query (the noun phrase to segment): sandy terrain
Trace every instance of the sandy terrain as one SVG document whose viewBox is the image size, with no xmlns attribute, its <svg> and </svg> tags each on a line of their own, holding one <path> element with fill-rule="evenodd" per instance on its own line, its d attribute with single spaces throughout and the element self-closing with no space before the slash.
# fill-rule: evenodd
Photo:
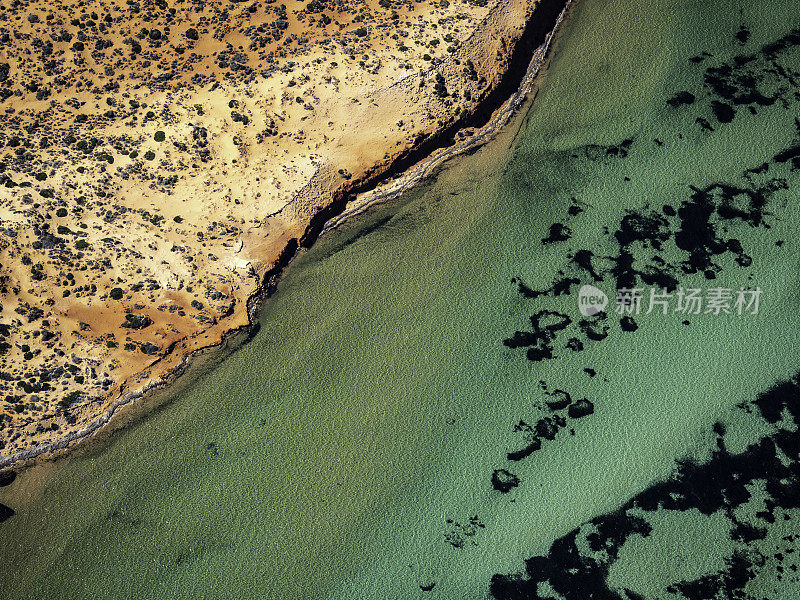
<svg viewBox="0 0 800 600">
<path fill-rule="evenodd" d="M 453 1 L 331 0 L 213 3 L 185 1 L 31 2 L 16 0 L 0 8 L 0 455 L 10 455 L 75 434 L 125 398 L 173 370 L 192 351 L 218 342 L 225 333 L 249 324 L 248 299 L 263 290 L 265 275 L 298 244 L 310 243 L 349 192 L 356 191 L 472 111 L 491 94 L 507 71 L 509 56 L 536 7 L 532 0 Z"/>
</svg>

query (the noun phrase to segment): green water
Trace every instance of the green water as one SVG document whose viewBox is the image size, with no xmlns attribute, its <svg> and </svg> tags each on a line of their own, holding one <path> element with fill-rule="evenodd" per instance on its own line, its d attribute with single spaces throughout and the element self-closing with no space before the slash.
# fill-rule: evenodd
<svg viewBox="0 0 800 600">
<path fill-rule="evenodd" d="M 541 290 L 569 271 L 574 251 L 591 248 L 598 269 L 616 251 L 613 232 L 627 213 L 687 201 L 693 190 L 721 181 L 744 187 L 743 174 L 797 141 L 795 98 L 738 114 L 730 124 L 716 124 L 701 94 L 705 67 L 760 47 L 799 25 L 793 3 L 766 0 L 743 2 L 580 0 L 557 45 L 539 94 L 526 114 L 486 148 L 451 163 L 435 180 L 323 238 L 295 262 L 261 313 L 259 334 L 160 408 L 89 451 L 25 471 L 0 497 L 18 513 L 0 526 L 0 595 L 5 598 L 487 598 L 492 574 L 523 571 L 523 559 L 546 551 L 553 540 L 671 474 L 677 458 L 707 456 L 713 422 L 731 420 L 735 406 L 798 370 L 798 176 L 787 163 L 773 167 L 788 184 L 770 196 L 768 228 L 737 222 L 718 226 L 743 244 L 753 264 L 742 268 L 728 252 L 716 257 L 717 279 L 681 272 L 683 286 L 759 286 L 764 292 L 759 315 L 695 315 L 642 315 L 636 332 L 624 332 L 613 318 L 607 338 L 574 353 L 558 337 L 554 359 L 537 362 L 502 343 L 517 330 L 530 330 L 530 315 L 545 308 L 579 318 L 576 293 L 525 299 L 511 278 Z M 505 454 L 521 446 L 514 425 L 547 416 L 541 382 L 594 402 L 595 414 L 569 422 L 528 459 L 510 463 Z M 611 579 L 648 590 L 685 574 L 687 561 L 654 577 L 653 554 L 627 546 Z M 724 551 L 725 527 L 709 516 L 709 537 L 697 546 L 707 559 L 689 569 L 694 575 L 717 568 L 713 548 Z M 701 537 L 688 513 L 654 533 L 664 539 Z M 637 244 L 635 260 L 682 260 L 680 251 L 667 242 L 661 250 Z M 500 467 L 515 472 L 521 484 L 505 495 L 492 488 L 491 474 Z M 571 240 L 542 244 L 554 222 L 569 223 Z M 699 97 L 692 107 L 669 107 L 665 101 L 684 89 Z M 627 158 L 613 157 L 605 148 L 633 138 Z M 755 426 L 737 429 L 742 445 L 764 433 Z M 733 37 L 744 23 L 751 33 L 744 46 Z M 702 113 L 716 128 L 704 133 L 695 121 Z M 700 66 L 687 59 L 703 52 L 714 56 Z M 596 284 L 614 297 L 613 277 Z M 584 211 L 568 219 L 574 204 Z"/>
</svg>

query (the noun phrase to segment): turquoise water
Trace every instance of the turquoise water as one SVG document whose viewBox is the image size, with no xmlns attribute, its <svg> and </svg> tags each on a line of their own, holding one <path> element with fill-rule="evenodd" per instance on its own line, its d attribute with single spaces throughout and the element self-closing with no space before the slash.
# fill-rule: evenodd
<svg viewBox="0 0 800 600">
<path fill-rule="evenodd" d="M 791 2 L 580 1 L 564 30 L 535 103 L 499 138 L 473 155 L 454 160 L 435 180 L 331 234 L 296 261 L 260 314 L 259 334 L 219 364 L 208 368 L 164 406 L 88 450 L 23 472 L 0 496 L 17 514 L 0 525 L 1 596 L 8 598 L 513 598 L 495 575 L 526 571 L 525 559 L 549 554 L 552 544 L 587 523 L 612 513 L 655 484 L 680 479 L 676 461 L 715 465 L 722 422 L 727 452 L 739 454 L 777 428 L 748 404 L 777 381 L 790 379 L 798 370 L 797 169 L 786 152 L 800 143 L 798 100 L 792 72 L 800 69 L 800 41 L 774 45 L 799 24 Z M 765 555 L 765 546 L 799 528 L 791 506 L 762 539 L 751 543 L 732 538 L 732 514 L 742 522 L 761 509 L 729 504 L 648 511 L 642 500 L 624 514 L 641 514 L 653 531 L 617 539 L 603 582 L 620 598 L 699 597 L 686 582 L 727 569 L 735 552 Z M 613 310 L 616 287 L 630 280 L 637 285 L 763 289 L 759 314 L 637 315 L 623 324 Z M 796 597 L 797 585 L 767 564 L 743 589 L 754 597 Z M 591 282 L 612 298 L 608 316 L 580 322 L 578 287 Z M 552 578 L 516 597 L 587 598 L 588 591 Z M 752 483 L 754 501 L 776 500 L 781 494 Z M 594 413 L 578 417 L 573 406 L 585 396 Z M 755 86 L 771 104 L 742 96 Z M 549 408 L 565 391 L 571 407 Z M 688 91 L 695 100 L 667 102 Z M 508 456 L 539 444 L 522 459 Z M 493 474 L 513 486 L 493 485 Z"/>
</svg>

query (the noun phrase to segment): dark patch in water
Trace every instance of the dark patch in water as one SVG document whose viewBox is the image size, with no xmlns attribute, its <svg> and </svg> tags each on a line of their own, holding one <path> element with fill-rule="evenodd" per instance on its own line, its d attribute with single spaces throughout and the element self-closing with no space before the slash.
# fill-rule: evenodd
<svg viewBox="0 0 800 600">
<path fill-rule="evenodd" d="M 15 481 L 17 474 L 15 471 L 10 470 L 0 473 L 0 487 L 4 487 L 9 485 Z"/>
<path fill-rule="evenodd" d="M 478 546 L 477 542 L 475 538 L 480 531 L 486 527 L 476 514 L 463 524 L 452 519 L 446 519 L 447 524 L 451 526 L 451 530 L 445 534 L 445 541 L 455 548 L 461 550 L 468 546 Z"/>
<path fill-rule="evenodd" d="M 736 113 L 732 106 L 723 102 L 716 101 L 712 101 L 711 107 L 715 117 L 721 123 L 729 123 L 733 121 Z"/>
<path fill-rule="evenodd" d="M 507 493 L 519 485 L 520 481 L 518 476 L 504 469 L 496 469 L 492 475 L 491 481 L 493 488 L 503 494 Z"/>
<path fill-rule="evenodd" d="M 571 395 L 565 391 L 557 389 L 550 393 L 547 393 L 553 400 L 546 400 L 545 403 L 550 410 L 560 410 L 567 407 L 572 401 Z"/>
<path fill-rule="evenodd" d="M 622 331 L 627 332 L 633 332 L 637 330 L 638 326 L 635 321 L 631 316 L 625 316 L 620 319 L 620 326 Z"/>
<path fill-rule="evenodd" d="M 542 239 L 542 243 L 545 244 L 560 242 L 569 240 L 571 236 L 571 232 L 570 229 L 561 223 L 555 223 L 550 226 L 548 237 Z"/>
<path fill-rule="evenodd" d="M 420 584 L 419 586 L 421 591 L 426 591 L 424 592 L 432 591 L 436 585 L 434 581 L 430 583 L 424 584 Z"/>
<path fill-rule="evenodd" d="M 745 26 L 743 24 L 735 36 L 741 45 L 745 45 L 750 37 L 750 30 Z"/>
<path fill-rule="evenodd" d="M 697 64 L 701 63 L 708 58 L 713 58 L 713 55 L 710 54 L 706 52 L 704 52 L 699 55 L 690 58 L 689 61 L 693 63 Z"/>
<path fill-rule="evenodd" d="M 691 92 L 685 91 L 678 91 L 674 96 L 667 100 L 667 104 L 675 108 L 684 105 L 690 105 L 695 102 L 696 98 Z"/>
<path fill-rule="evenodd" d="M 14 510 L 4 504 L 0 503 L 0 523 L 5 521 L 12 517 L 16 514 Z"/>
<path fill-rule="evenodd" d="M 568 414 L 570 418 L 576 419 L 593 414 L 594 412 L 594 404 L 586 398 L 577 401 L 568 408 Z"/>
<path fill-rule="evenodd" d="M 772 426 L 772 432 L 739 454 L 730 454 L 725 445 L 726 428 L 718 422 L 713 429 L 717 439 L 716 448 L 706 463 L 680 462 L 675 474 L 667 480 L 653 485 L 637 495 L 617 510 L 593 519 L 553 542 L 547 555 L 533 557 L 525 561 L 525 573 L 513 575 L 493 575 L 490 588 L 492 596 L 499 600 L 547 600 L 539 592 L 539 584 L 546 581 L 564 600 L 582 600 L 589 598 L 608 600 L 626 600 L 645 597 L 632 590 L 610 588 L 608 580 L 610 567 L 617 561 L 621 549 L 632 536 L 648 537 L 652 530 L 648 512 L 697 510 L 704 515 L 712 515 L 721 511 L 731 523 L 730 536 L 735 546 L 721 570 L 687 581 L 674 581 L 665 589 L 690 600 L 714 598 L 761 600 L 762 596 L 745 594 L 745 587 L 764 566 L 768 557 L 754 543 L 765 538 L 771 525 L 788 517 L 784 511 L 800 508 L 800 393 L 799 374 L 793 380 L 780 383 L 739 408 L 755 419 L 761 419 Z M 750 518 L 740 516 L 736 509 L 751 500 L 751 492 L 760 486 L 767 490 L 763 509 Z M 768 558 L 781 562 L 796 550 L 796 534 L 782 538 L 785 548 L 777 551 Z M 777 569 L 779 579 L 784 569 L 780 565 Z"/>
</svg>

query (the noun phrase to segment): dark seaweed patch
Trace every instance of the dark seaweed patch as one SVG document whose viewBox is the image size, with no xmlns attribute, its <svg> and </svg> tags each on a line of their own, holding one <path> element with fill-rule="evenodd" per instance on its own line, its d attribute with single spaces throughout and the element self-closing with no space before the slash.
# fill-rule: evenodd
<svg viewBox="0 0 800 600">
<path fill-rule="evenodd" d="M 693 63 L 697 64 L 701 63 L 708 58 L 712 58 L 714 56 L 706 52 L 702 52 L 701 54 L 690 58 L 689 61 Z"/>
<path fill-rule="evenodd" d="M 712 133 L 714 129 L 708 120 L 702 117 L 698 117 L 695 122 L 699 125 L 702 132 Z"/>
<path fill-rule="evenodd" d="M 690 600 L 717 598 L 748 600 L 761 600 L 762 596 L 745 594 L 745 587 L 764 565 L 767 558 L 755 543 L 765 538 L 770 527 L 785 510 L 800 508 L 800 391 L 800 373 L 793 380 L 780 383 L 739 408 L 755 419 L 762 419 L 773 427 L 772 432 L 739 454 L 730 454 L 723 439 L 729 433 L 721 423 L 715 424 L 713 430 L 717 438 L 717 448 L 706 463 L 681 462 L 672 478 L 653 485 L 634 497 L 618 510 L 593 519 L 554 542 L 546 556 L 535 556 L 525 561 L 525 573 L 513 575 L 493 575 L 490 588 L 492 596 L 499 600 L 546 600 L 539 593 L 539 583 L 546 582 L 565 600 L 583 600 L 587 598 L 622 600 L 644 597 L 629 589 L 612 589 L 607 581 L 610 567 L 618 558 L 620 550 L 633 534 L 647 538 L 652 530 L 647 514 L 659 511 L 684 511 L 696 509 L 707 516 L 721 511 L 731 523 L 730 538 L 734 543 L 734 551 L 724 560 L 725 566 L 717 572 L 707 574 L 690 581 L 674 581 L 667 586 L 667 590 Z M 747 519 L 735 510 L 751 500 L 751 489 L 757 489 L 760 483 L 766 490 L 765 509 Z M 775 552 L 771 558 L 783 562 L 788 554 L 795 553 L 795 535 L 782 538 L 787 545 L 785 550 Z M 579 538 L 588 541 L 590 551 L 582 550 Z M 777 569 L 779 579 L 784 569 L 780 565 Z"/>
<path fill-rule="evenodd" d="M 526 458 L 541 448 L 541 441 L 535 433 L 534 428 L 524 421 L 520 420 L 518 424 L 514 426 L 514 433 L 522 432 L 526 445 L 519 450 L 513 451 L 507 453 L 507 459 L 516 462 Z"/>
<path fill-rule="evenodd" d="M 9 485 L 15 481 L 17 475 L 15 471 L 8 470 L 0 473 L 0 487 L 4 487 Z"/>
<path fill-rule="evenodd" d="M 554 311 L 542 310 L 531 316 L 530 320 L 532 328 L 530 332 L 518 331 L 510 338 L 503 341 L 506 346 L 512 349 L 526 347 L 528 360 L 539 361 L 554 357 L 552 343 L 555 339 L 558 332 L 567 328 L 572 322 L 568 315 Z"/>
<path fill-rule="evenodd" d="M 9 507 L 5 505 L 0 503 L 0 523 L 5 521 L 12 517 L 16 514 L 14 510 Z"/>
<path fill-rule="evenodd" d="M 520 450 L 509 452 L 507 454 L 508 460 L 517 462 L 526 458 L 541 448 L 541 439 L 535 438 L 530 443 Z"/>
<path fill-rule="evenodd" d="M 542 239 L 542 244 L 547 244 L 569 240 L 571 235 L 570 229 L 561 223 L 555 223 L 550 226 L 548 237 Z"/>
<path fill-rule="evenodd" d="M 750 31 L 746 26 L 742 25 L 738 32 L 737 32 L 735 36 L 738 41 L 741 45 L 745 45 L 750 37 Z"/>
<path fill-rule="evenodd" d="M 493 488 L 503 494 L 507 493 L 519 485 L 520 481 L 518 476 L 504 469 L 496 469 L 492 475 L 491 481 Z"/>
<path fill-rule="evenodd" d="M 421 584 L 419 586 L 421 591 L 432 591 L 436 585 L 435 582 L 429 582 L 431 583 Z"/>
<path fill-rule="evenodd" d="M 728 104 L 716 100 L 711 102 L 711 107 L 715 117 L 721 123 L 728 123 L 732 122 L 735 116 L 736 112 L 733 107 Z"/>
<path fill-rule="evenodd" d="M 791 160 L 792 170 L 800 170 L 800 144 L 798 144 L 782 151 L 776 154 L 773 160 L 777 163 L 785 163 Z"/>
<path fill-rule="evenodd" d="M 667 100 L 667 104 L 673 107 L 678 107 L 684 105 L 690 105 L 695 102 L 696 98 L 691 92 L 685 91 L 678 91 L 674 96 Z"/>
<path fill-rule="evenodd" d="M 546 400 L 545 403 L 550 410 L 560 410 L 566 408 L 572 401 L 571 395 L 567 392 L 559 389 L 547 394 L 553 399 L 549 400 Z"/>
<path fill-rule="evenodd" d="M 627 210 L 609 237 L 616 243 L 616 253 L 598 257 L 591 249 L 582 248 L 566 254 L 567 264 L 550 286 L 543 289 L 533 289 L 519 277 L 511 278 L 521 296 L 531 300 L 568 294 L 588 276 L 594 282 L 602 282 L 611 276 L 618 289 L 632 289 L 641 284 L 664 289 L 671 292 L 677 289 L 680 275 L 701 273 L 709 280 L 716 279 L 722 268 L 717 258 L 729 253 L 740 267 L 749 267 L 753 261 L 740 240 L 732 235 L 733 226 L 768 227 L 766 207 L 775 192 L 789 188 L 785 179 L 776 176 L 760 185 L 741 186 L 723 182 L 713 183 L 702 189 L 690 186 L 688 197 L 676 208 L 665 204 L 660 211 L 649 209 Z M 551 311 L 540 311 L 531 316 L 531 331 L 518 331 L 502 342 L 510 349 L 526 348 L 527 359 L 537 362 L 557 358 L 559 348 L 577 352 L 584 350 L 586 342 L 598 342 L 606 338 L 611 330 L 604 313 L 573 323 L 568 315 Z M 682 253 L 683 259 L 667 262 L 660 253 L 674 247 Z M 631 317 L 620 320 L 622 331 L 634 332 L 637 328 Z M 561 222 L 551 225 L 551 236 L 542 241 L 555 241 L 557 234 L 565 227 Z M 784 162 L 793 159 L 796 145 L 776 157 Z M 557 324 L 544 326 L 541 319 L 557 317 Z M 749 172 L 762 172 L 764 167 L 756 167 Z M 647 259 L 636 258 L 647 251 Z"/>
<path fill-rule="evenodd" d="M 570 418 L 576 419 L 593 414 L 594 412 L 594 404 L 586 398 L 577 401 L 568 408 L 568 414 Z"/>
<path fill-rule="evenodd" d="M 463 549 L 468 546 L 478 546 L 477 542 L 475 538 L 481 529 L 485 529 L 485 525 L 476 514 L 466 522 L 462 523 L 449 519 L 445 520 L 451 527 L 450 531 L 445 534 L 445 541 L 457 549 Z"/>
</svg>

